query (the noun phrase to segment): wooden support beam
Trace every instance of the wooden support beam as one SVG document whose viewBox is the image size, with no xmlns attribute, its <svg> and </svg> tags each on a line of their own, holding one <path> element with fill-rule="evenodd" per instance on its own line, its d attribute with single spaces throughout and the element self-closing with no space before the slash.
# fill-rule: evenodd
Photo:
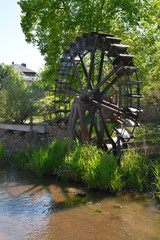
<svg viewBox="0 0 160 240">
<path fill-rule="evenodd" d="M 79 103 L 78 108 L 78 114 L 80 119 L 81 129 L 82 135 L 85 142 L 88 141 L 89 141 L 89 135 L 87 125 L 85 114 L 84 105 L 81 103 Z"/>
</svg>

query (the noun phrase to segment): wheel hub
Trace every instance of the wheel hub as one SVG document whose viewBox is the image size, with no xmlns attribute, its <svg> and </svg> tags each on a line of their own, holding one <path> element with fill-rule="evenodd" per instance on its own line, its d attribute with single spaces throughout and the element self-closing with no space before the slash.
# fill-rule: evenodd
<svg viewBox="0 0 160 240">
<path fill-rule="evenodd" d="M 86 89 L 84 90 L 82 90 L 80 96 L 80 100 L 86 104 L 90 103 L 91 98 L 92 100 L 92 95 L 90 91 Z"/>
</svg>

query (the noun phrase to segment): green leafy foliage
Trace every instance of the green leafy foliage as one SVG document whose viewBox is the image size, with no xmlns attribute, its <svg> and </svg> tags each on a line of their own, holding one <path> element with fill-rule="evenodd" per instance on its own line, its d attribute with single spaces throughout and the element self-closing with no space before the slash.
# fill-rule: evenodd
<svg viewBox="0 0 160 240">
<path fill-rule="evenodd" d="M 145 99 L 148 103 L 153 105 L 153 107 L 155 107 L 160 110 L 160 82 L 158 81 L 154 81 L 153 79 L 153 81 L 148 83 L 148 85 L 143 88 L 143 92 L 145 97 Z"/>
<path fill-rule="evenodd" d="M 38 111 L 38 115 L 42 117 L 43 117 L 44 122 L 49 123 L 47 124 L 52 125 L 54 122 L 54 117 L 55 117 L 54 115 L 55 107 L 53 103 L 54 98 L 52 97 L 54 96 L 47 96 L 43 98 L 39 101 L 38 106 L 39 110 Z"/>
<path fill-rule="evenodd" d="M 3 63 L 1 64 L 0 65 L 0 90 L 2 86 L 2 81 L 9 76 L 13 75 L 14 73 L 13 68 L 11 66 L 7 65 L 4 65 Z"/>
<path fill-rule="evenodd" d="M 27 87 L 25 79 L 20 77 L 17 73 L 15 73 L 12 67 L 3 64 L 1 65 L 0 66 L 1 82 L 0 99 L 0 120 L 4 122 L 11 123 L 24 123 L 25 120 L 29 117 L 30 113 L 30 109 L 31 105 L 33 105 L 40 96 L 39 91 L 36 90 L 31 87 Z"/>
<path fill-rule="evenodd" d="M 47 69 L 43 75 L 46 80 L 41 82 L 48 90 L 52 85 L 52 80 L 56 73 L 56 70 L 59 58 L 62 54 L 64 49 L 68 48 L 70 42 L 75 40 L 75 36 L 80 35 L 84 32 L 96 31 L 103 32 L 113 33 L 114 35 L 122 38 L 124 44 L 128 44 L 130 46 L 129 53 L 136 55 L 135 62 L 134 60 L 136 66 L 140 67 L 139 73 L 139 77 L 144 83 L 144 87 L 142 90 L 146 98 L 146 101 L 151 101 L 156 104 L 160 102 L 160 98 L 157 86 L 159 80 L 160 70 L 159 66 L 160 52 L 159 50 L 160 44 L 159 38 L 160 34 L 160 27 L 159 23 L 160 15 L 160 7 L 159 0 L 127 0 L 117 1 L 119 0 L 80 0 L 49 0 L 51 1 L 41 0 L 37 1 L 33 0 L 19 0 L 18 4 L 20 5 L 22 14 L 21 15 L 21 26 L 26 38 L 26 41 L 38 46 L 41 52 L 45 57 Z"/>
<path fill-rule="evenodd" d="M 154 185 L 156 189 L 154 193 L 154 197 L 157 197 L 160 201 L 160 162 L 158 161 L 154 164 L 153 168 L 154 180 L 153 186 Z"/>
<path fill-rule="evenodd" d="M 16 154 L 13 159 L 13 165 L 19 167 L 23 169 L 28 169 L 34 172 L 38 175 L 40 176 L 44 174 L 60 174 L 61 170 L 62 167 L 63 169 L 64 160 L 67 154 L 71 148 L 71 140 L 67 138 L 62 141 L 62 140 L 58 139 L 52 142 L 48 147 L 38 146 L 30 147 L 27 149 L 23 149 L 17 153 Z"/>
<path fill-rule="evenodd" d="M 0 142 L 0 164 L 2 164 L 2 166 L 5 158 L 5 149 L 1 141 Z"/>
<path fill-rule="evenodd" d="M 19 2 L 22 12 L 21 21 L 21 25 L 27 41 L 38 45 L 42 54 L 46 55 L 46 59 L 48 63 L 52 63 L 65 47 L 69 47 L 65 44 L 67 44 L 74 39 L 75 35 L 81 34 L 83 32 L 97 31 L 112 32 L 122 32 L 117 25 L 122 25 L 125 31 L 130 31 L 140 25 L 141 17 L 145 17 L 148 18 L 144 11 L 151 1 L 143 1 L 133 0 L 125 1 L 95 0 L 97 1 L 89 0 L 85 1 L 71 0 L 64 0 L 66 1 L 58 0 L 45 1 L 43 0 L 38 1 L 30 0 L 20 0 Z"/>
<path fill-rule="evenodd" d="M 43 70 L 43 71 L 40 72 L 40 79 L 35 83 L 34 84 L 34 88 L 39 89 L 37 90 L 42 91 L 44 92 L 52 90 L 52 89 L 54 86 L 53 76 L 54 77 L 56 77 L 56 73 L 55 69 L 51 68 L 47 66 L 45 66 Z"/>
<path fill-rule="evenodd" d="M 149 182 L 150 176 L 151 169 L 150 171 L 150 165 L 147 159 L 143 155 L 139 154 L 134 150 L 130 150 L 126 152 L 122 158 L 121 171 L 122 176 L 123 180 L 122 179 L 123 183 L 125 189 L 138 190 L 146 190 L 148 189 L 150 185 L 150 180 Z"/>
<path fill-rule="evenodd" d="M 133 150 L 126 151 L 122 157 L 121 163 L 121 167 L 118 166 L 117 161 L 117 157 L 102 151 L 102 150 L 91 144 L 83 144 L 78 141 L 74 141 L 68 138 L 64 139 L 65 140 L 55 139 L 50 145 L 45 147 L 39 146 L 31 147 L 22 150 L 15 155 L 12 164 L 24 169 L 28 169 L 40 176 L 46 174 L 53 174 L 63 179 L 82 183 L 90 188 L 95 189 L 105 190 L 116 193 L 122 191 L 143 191 L 150 190 L 154 180 L 156 188 L 155 196 L 159 196 L 160 186 L 160 169 L 158 160 L 153 166 L 148 159 L 141 154 L 139 154 Z"/>
<path fill-rule="evenodd" d="M 89 187 L 104 190 L 116 191 L 120 191 L 121 189 L 121 181 L 119 171 L 118 172 L 117 159 L 113 156 L 108 154 L 99 149 L 95 146 L 91 144 L 81 144 L 77 141 L 76 143 L 75 150 L 69 154 L 69 155 L 65 160 L 65 165 L 67 169 L 68 175 L 72 179 L 86 183 Z"/>
<path fill-rule="evenodd" d="M 147 143 L 147 142 L 158 145 L 160 145 L 159 133 L 160 131 L 160 124 L 154 123 L 156 124 L 150 123 L 152 124 L 141 124 L 138 128 L 137 127 L 135 131 L 136 139 L 137 141 L 141 141 L 141 142 L 143 141 L 146 145 Z"/>
<path fill-rule="evenodd" d="M 29 115 L 30 107 L 31 104 L 29 100 L 30 100 L 31 96 L 30 91 L 26 88 L 25 83 L 25 81 L 21 79 L 17 76 L 11 76 L 4 80 L 3 88 L 0 92 L 0 117 L 3 121 L 10 122 L 18 123 L 22 123 L 26 120 Z"/>
</svg>

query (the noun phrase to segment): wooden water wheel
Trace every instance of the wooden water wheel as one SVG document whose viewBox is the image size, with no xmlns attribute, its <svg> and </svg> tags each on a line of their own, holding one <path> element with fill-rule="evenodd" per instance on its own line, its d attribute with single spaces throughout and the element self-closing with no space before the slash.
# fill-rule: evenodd
<svg viewBox="0 0 160 240">
<path fill-rule="evenodd" d="M 92 141 L 102 148 L 116 151 L 118 142 L 124 147 L 130 139 L 134 137 L 133 133 L 135 128 L 138 124 L 137 121 L 140 110 L 140 99 L 142 96 L 140 93 L 140 85 L 141 81 L 138 80 L 137 72 L 138 68 L 134 66 L 133 60 L 134 56 L 128 53 L 128 48 L 129 46 L 121 44 L 121 38 L 116 38 L 111 34 L 92 32 L 90 33 L 83 33 L 82 37 L 77 36 L 75 42 L 70 43 L 69 49 L 65 50 L 63 58 L 60 59 L 60 66 L 57 70 L 57 76 L 54 92 L 56 109 L 55 113 L 60 115 L 58 121 L 67 123 L 68 128 L 67 135 L 78 138 L 84 141 Z"/>
</svg>

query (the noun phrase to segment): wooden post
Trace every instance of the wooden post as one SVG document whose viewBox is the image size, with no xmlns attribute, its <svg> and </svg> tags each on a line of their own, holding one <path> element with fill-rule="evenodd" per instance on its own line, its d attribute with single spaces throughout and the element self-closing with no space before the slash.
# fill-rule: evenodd
<svg viewBox="0 0 160 240">
<path fill-rule="evenodd" d="M 31 141 L 33 137 L 33 120 L 32 109 L 32 105 L 31 103 L 30 110 L 30 137 Z"/>
<path fill-rule="evenodd" d="M 117 150 L 118 162 L 119 168 L 121 165 L 121 147 L 120 143 L 121 137 L 120 135 L 117 135 Z"/>
</svg>

